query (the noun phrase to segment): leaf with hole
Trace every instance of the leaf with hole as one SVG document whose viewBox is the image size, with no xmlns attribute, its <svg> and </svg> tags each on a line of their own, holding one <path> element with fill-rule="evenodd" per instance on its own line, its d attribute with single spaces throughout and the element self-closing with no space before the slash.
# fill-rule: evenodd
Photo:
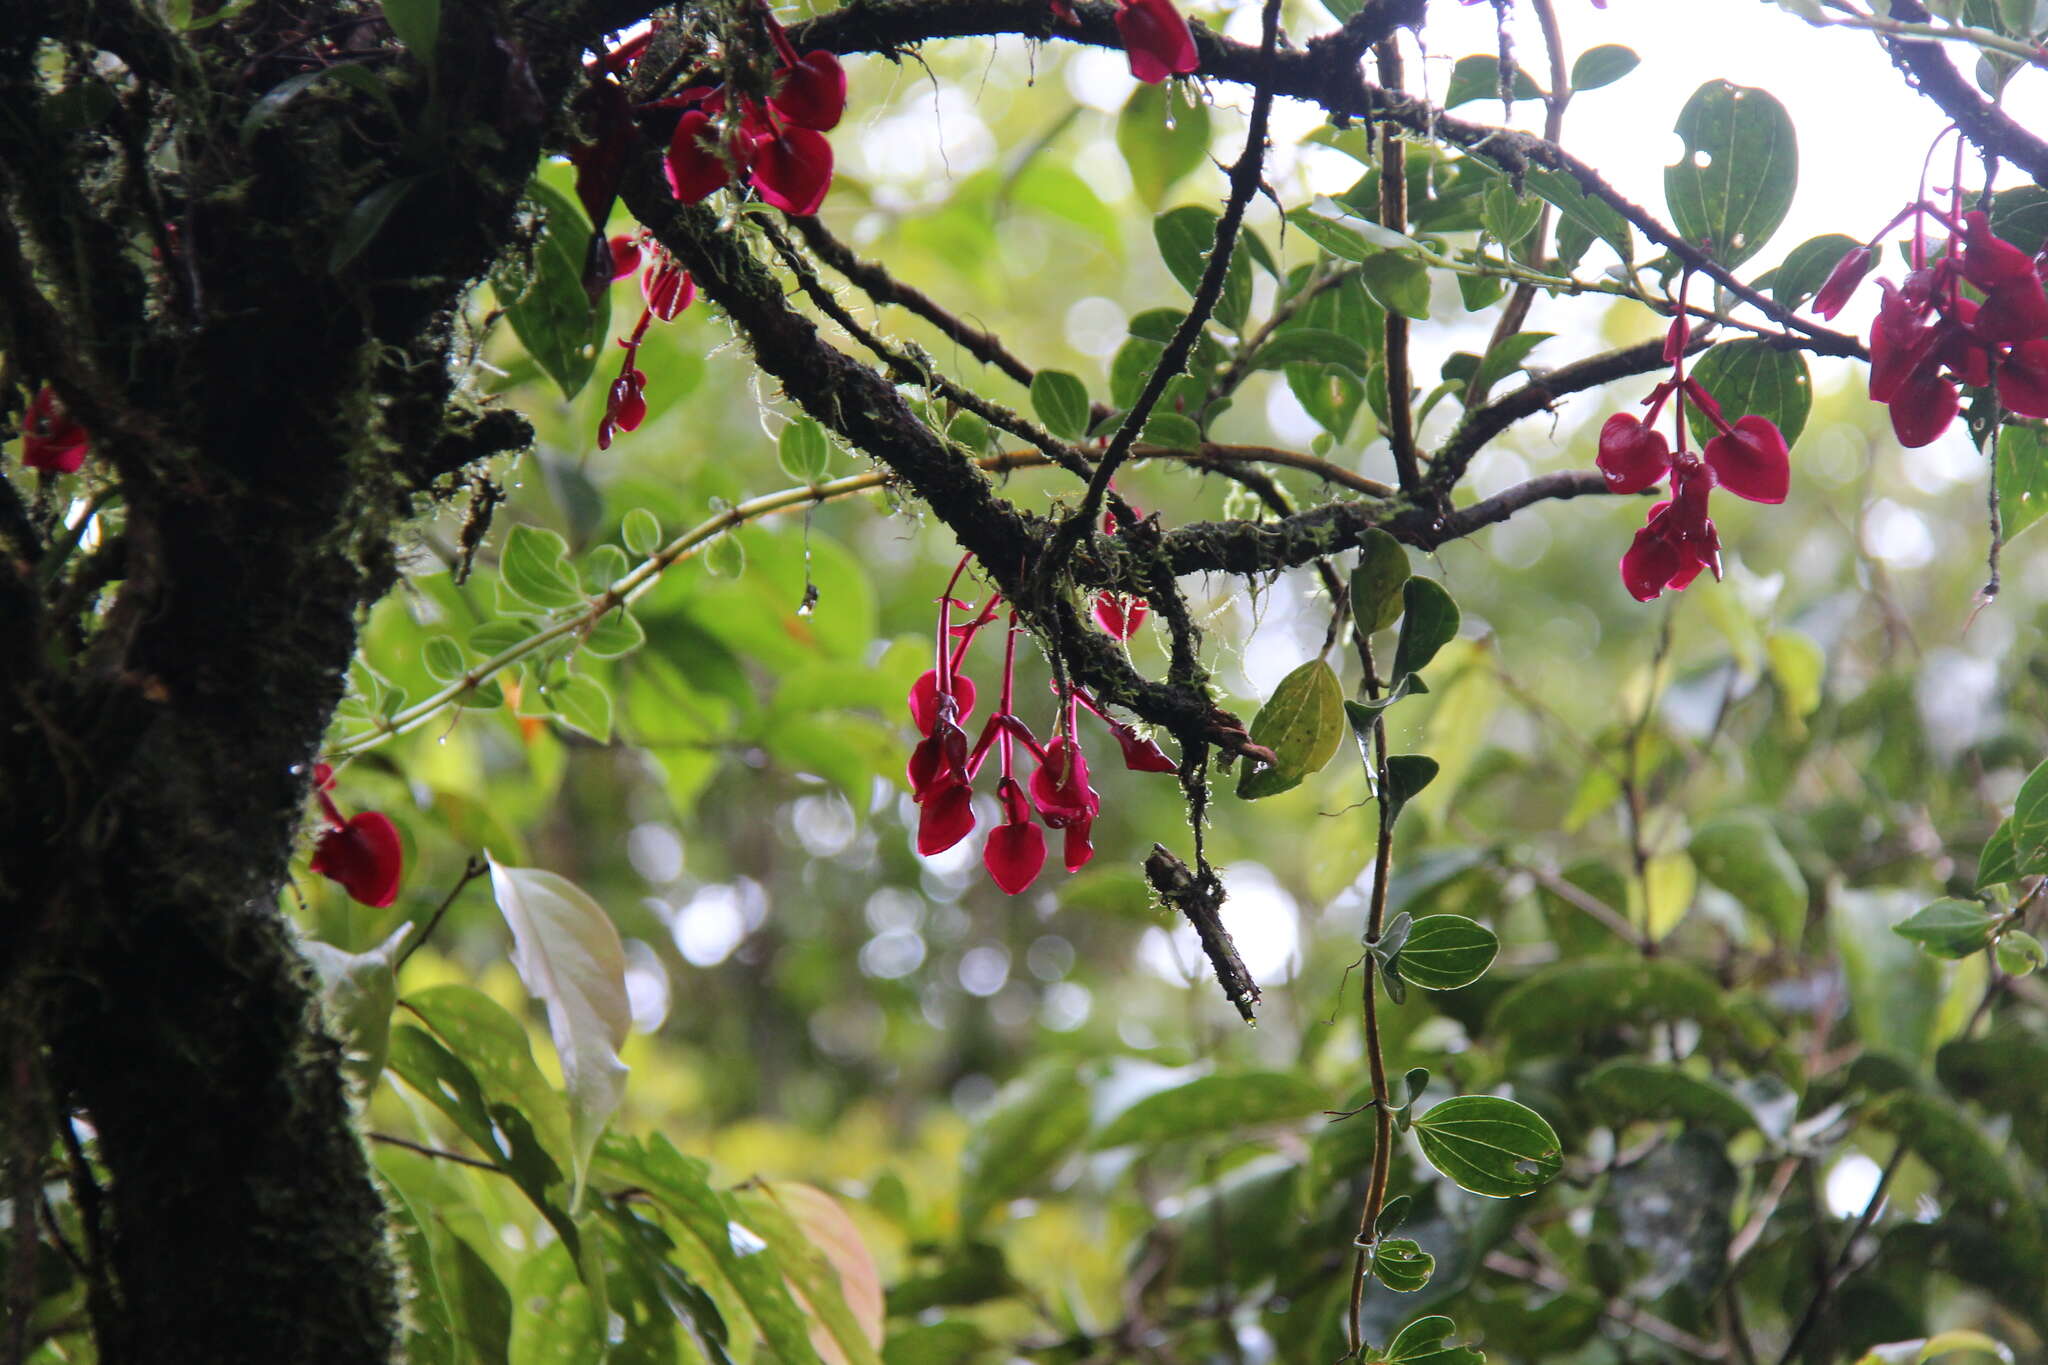
<svg viewBox="0 0 2048 1365">
<path fill-rule="evenodd" d="M 1665 170 L 1665 193 L 1673 224 L 1683 236 L 1724 266 L 1734 266 L 1758 253 L 1782 222 L 1790 206 L 1798 178 L 1796 134 L 1784 106 L 1768 92 L 1715 79 L 1699 87 L 1680 113 L 1675 130 L 1684 144 L 1680 161 Z"/>
<path fill-rule="evenodd" d="M 1535 1111 L 1513 1101 L 1491 1096 L 1460 1096 L 1440 1103 L 1415 1119 L 1411 1128 L 1431 1165 L 1462 1188 L 1487 1197 L 1505 1198 L 1530 1193 L 1554 1177 L 1562 1165 L 1561 1146 L 1553 1128 Z"/>
</svg>

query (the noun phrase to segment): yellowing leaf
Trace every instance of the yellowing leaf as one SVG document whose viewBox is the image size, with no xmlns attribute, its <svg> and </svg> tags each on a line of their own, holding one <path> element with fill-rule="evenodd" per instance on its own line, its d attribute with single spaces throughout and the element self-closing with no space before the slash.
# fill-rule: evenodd
<svg viewBox="0 0 2048 1365">
<path fill-rule="evenodd" d="M 1694 900 L 1698 882 L 1697 869 L 1690 856 L 1683 852 L 1652 856 L 1645 865 L 1642 886 L 1631 889 L 1632 917 L 1643 926 L 1651 940 L 1662 940 L 1684 919 Z"/>
<path fill-rule="evenodd" d="M 1250 726 L 1250 739 L 1274 751 L 1277 763 L 1255 768 L 1248 763 L 1241 773 L 1237 791 L 1240 798 L 1251 800 L 1289 790 L 1326 765 L 1335 753 L 1346 727 L 1341 687 L 1331 667 L 1319 658 L 1305 663 L 1283 678 Z"/>
</svg>

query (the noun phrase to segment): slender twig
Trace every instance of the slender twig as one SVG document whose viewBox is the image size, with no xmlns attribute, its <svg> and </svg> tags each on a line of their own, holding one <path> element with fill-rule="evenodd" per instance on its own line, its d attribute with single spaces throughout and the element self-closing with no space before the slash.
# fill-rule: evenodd
<svg viewBox="0 0 2048 1365">
<path fill-rule="evenodd" d="M 502 1168 L 492 1161 L 481 1159 L 419 1143 L 399 1136 L 378 1132 L 370 1132 L 365 1135 L 372 1141 L 401 1148 L 433 1159 L 449 1161 L 466 1166 L 503 1174 Z"/>
<path fill-rule="evenodd" d="M 489 865 L 487 859 L 471 854 L 461 875 L 420 931 L 395 958 L 392 969 L 394 973 L 403 968 L 411 956 L 430 939 L 445 915 L 455 901 L 471 882 L 489 873 Z"/>
<path fill-rule="evenodd" d="M 1883 1208 L 1890 1185 L 1908 1153 L 1908 1147 L 1902 1142 L 1894 1150 L 1881 1172 L 1879 1179 L 1854 1227 L 1839 1249 L 1832 1265 L 1820 1279 L 1806 1308 L 1779 1358 L 1779 1365 L 1789 1365 L 1797 1356 L 1807 1337 L 1818 1322 L 1828 1301 L 1847 1279 L 1855 1245 L 1870 1228 Z"/>
<path fill-rule="evenodd" d="M 1940 107 L 1973 144 L 2017 165 L 2037 181 L 2048 182 L 2048 144 L 2015 122 L 2000 107 L 1983 99 L 1934 40 L 1886 36 L 1882 40 L 1895 65 L 1908 76 L 1910 84 Z M 1891 0 L 1892 19 L 1917 24 L 1931 23 L 1933 15 L 1917 0 Z"/>
<path fill-rule="evenodd" d="M 1218 220 L 1207 263 L 1188 309 L 1098 464 L 1080 505 L 1061 526 L 1044 562 L 1050 570 L 1062 564 L 1081 535 L 1094 525 L 1111 480 L 1129 454 L 1143 426 L 1171 380 L 1181 372 L 1221 298 L 1246 208 L 1260 187 L 1274 90 L 1267 78 L 1278 41 L 1281 0 L 1267 0 L 1263 8 L 1258 80 L 1243 150 L 1230 172 L 1228 196 Z"/>
<path fill-rule="evenodd" d="M 1384 309 L 1382 369 L 1385 386 L 1388 441 L 1401 491 L 1412 494 L 1420 482 L 1414 431 L 1413 386 L 1409 363 L 1410 320 L 1397 308 Z M 1397 234 L 1407 232 L 1406 143 L 1389 128 L 1381 137 L 1379 208 L 1381 225 Z M 1375 45 L 1374 54 L 1381 85 L 1390 91 L 1403 88 L 1403 64 L 1398 40 L 1390 37 Z"/>
</svg>

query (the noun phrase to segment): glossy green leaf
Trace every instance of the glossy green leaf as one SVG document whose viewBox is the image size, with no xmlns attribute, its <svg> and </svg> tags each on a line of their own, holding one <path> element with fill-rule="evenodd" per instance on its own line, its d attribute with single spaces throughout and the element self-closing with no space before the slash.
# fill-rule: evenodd
<svg viewBox="0 0 2048 1365">
<path fill-rule="evenodd" d="M 1485 1365 L 1485 1356 L 1473 1348 L 1448 1345 L 1448 1339 L 1457 1328 L 1452 1319 L 1442 1316 L 1428 1316 L 1417 1319 L 1401 1329 L 1391 1340 L 1379 1358 L 1386 1365 Z"/>
<path fill-rule="evenodd" d="M 1164 350 L 1163 344 L 1143 337 L 1128 337 L 1113 357 L 1110 368 L 1110 400 L 1117 408 L 1127 409 L 1135 404 Z"/>
<path fill-rule="evenodd" d="M 1402 614 L 1405 602 L 1404 587 L 1413 574 L 1407 549 L 1390 533 L 1376 527 L 1366 532 L 1359 545 L 1358 562 L 1349 579 L 1350 606 L 1354 623 L 1359 632 L 1368 636 L 1393 624 Z"/>
<path fill-rule="evenodd" d="M 1370 369 L 1372 359 L 1363 346 L 1349 338 L 1327 330 L 1302 327 L 1285 329 L 1275 333 L 1257 352 L 1257 366 L 1261 369 L 1279 369 L 1286 365 L 1299 363 L 1334 364 L 1363 379 Z"/>
<path fill-rule="evenodd" d="M 1287 216 L 1287 222 L 1333 257 L 1356 263 L 1366 261 L 1376 250 L 1357 230 L 1318 214 L 1308 206 L 1292 210 Z"/>
<path fill-rule="evenodd" d="M 1381 252 L 1370 257 L 1358 266 L 1366 290 L 1382 307 L 1416 320 L 1427 320 L 1429 316 L 1430 282 L 1427 267 L 1412 257 L 1392 252 Z"/>
<path fill-rule="evenodd" d="M 1202 431 L 1192 419 L 1175 412 L 1155 412 L 1148 418 L 1142 431 L 1142 437 L 1147 443 L 1171 449 L 1194 450 L 1202 444 Z"/>
<path fill-rule="evenodd" d="M 1069 373 L 1050 369 L 1037 371 L 1030 386 L 1031 403 L 1035 414 L 1051 434 L 1067 440 L 1077 440 L 1088 432 L 1090 405 L 1086 386 L 1079 378 Z"/>
<path fill-rule="evenodd" d="M 1175 183 L 1208 162 L 1211 119 L 1207 103 L 1200 99 L 1189 100 L 1173 83 L 1139 84 L 1123 107 L 1117 121 L 1116 140 L 1142 204 L 1155 208 Z"/>
<path fill-rule="evenodd" d="M 1296 1120 L 1322 1111 L 1330 1101 L 1321 1087 L 1293 1072 L 1244 1072 L 1208 1076 L 1144 1097 L 1117 1116 L 1089 1143 L 1095 1150 L 1134 1144 L 1150 1149 L 1166 1141 L 1232 1134 L 1257 1125 Z"/>
<path fill-rule="evenodd" d="M 519 602 L 545 608 L 580 606 L 587 600 L 566 563 L 567 543 L 555 532 L 524 523 L 514 524 L 506 539 L 500 562 L 501 583 Z"/>
<path fill-rule="evenodd" d="M 1619 211 L 1604 201 L 1588 195 L 1574 178 L 1565 173 L 1541 168 L 1530 168 L 1524 173 L 1528 187 L 1558 209 L 1563 216 L 1595 238 L 1612 246 L 1622 261 L 1633 260 L 1633 240 L 1629 224 Z M 1560 224 L 1560 238 L 1565 229 Z"/>
<path fill-rule="evenodd" d="M 1341 367 L 1332 365 L 1290 364 L 1284 367 L 1284 373 L 1291 391 L 1304 408 L 1333 439 L 1342 441 L 1348 435 L 1357 412 L 1365 397 L 1364 382 Z"/>
<path fill-rule="evenodd" d="M 2048 512 L 2048 451 L 2038 430 L 2010 422 L 1997 430 L 1996 475 L 2002 533 L 2007 544 L 2028 530 Z"/>
<path fill-rule="evenodd" d="M 1622 1059 L 1605 1064 L 1579 1082 L 1579 1093 L 1602 1121 L 1613 1126 L 1640 1120 L 1675 1120 L 1730 1135 L 1754 1124 L 1749 1106 L 1717 1081 L 1701 1077 L 1667 1064 L 1651 1064 Z"/>
<path fill-rule="evenodd" d="M 1437 760 L 1426 755 L 1392 755 L 1387 758 L 1386 785 L 1384 795 L 1390 810 L 1390 818 L 1397 818 L 1405 805 L 1434 781 L 1440 770 Z M 1347 712 L 1354 703 L 1346 702 Z M 1414 676 L 1404 675 L 1404 681 Z"/>
<path fill-rule="evenodd" d="M 592 1151 L 623 1094 L 626 1067 L 617 1057 L 631 1024 L 621 943 L 610 917 L 594 899 L 568 879 L 545 869 L 509 867 L 490 859 L 490 873 L 495 900 L 514 936 L 513 965 L 530 992 L 544 1003 L 569 1102 L 574 1180 L 570 1207 L 578 1204 Z"/>
<path fill-rule="evenodd" d="M 1895 927 L 1894 932 L 1912 941 L 1934 956 L 1956 959 L 1966 957 L 1988 946 L 1993 926 L 2001 919 L 1979 902 L 1943 897 L 1929 904 Z"/>
<path fill-rule="evenodd" d="M 1790 448 L 1802 433 L 1812 405 L 1811 379 L 1803 356 L 1796 351 L 1778 349 L 1761 340 L 1745 338 L 1713 346 L 1695 360 L 1691 375 L 1716 398 L 1730 424 L 1745 415 L 1758 415 L 1776 423 Z M 1703 445 L 1719 432 L 1696 406 L 1687 407 L 1694 439 Z"/>
<path fill-rule="evenodd" d="M 1666 958 L 1597 958 L 1555 964 L 1527 977 L 1495 1001 L 1488 1031 L 1507 1037 L 1518 1055 L 1554 1055 L 1572 1051 L 1580 1038 L 1627 1024 L 1647 1024 L 1689 1018 L 1723 1029 L 1728 1025 L 1722 989 L 1713 978 L 1690 964 Z"/>
<path fill-rule="evenodd" d="M 1154 237 L 1163 262 L 1182 288 L 1191 296 L 1197 292 L 1206 267 L 1208 254 L 1213 246 L 1218 214 L 1202 206 L 1186 205 L 1166 212 L 1154 219 Z"/>
<path fill-rule="evenodd" d="M 592 627 L 584 639 L 584 649 L 593 656 L 606 659 L 618 658 L 637 650 L 645 643 L 646 635 L 642 625 L 629 609 L 622 606 L 606 613 Z"/>
<path fill-rule="evenodd" d="M 2048 242 L 2048 190 L 2036 185 L 2024 184 L 1999 191 L 1994 197 L 1991 213 L 1991 226 L 1994 233 L 2029 254 L 2037 254 Z"/>
<path fill-rule="evenodd" d="M 606 591 L 629 571 L 630 562 L 624 550 L 616 545 L 605 543 L 593 547 L 585 553 L 579 566 L 579 579 L 586 592 L 593 596 Z"/>
<path fill-rule="evenodd" d="M 652 554 L 662 543 L 661 521 L 654 513 L 645 508 L 635 507 L 626 512 L 621 523 L 621 537 L 626 547 L 632 554 L 644 557 Z"/>
<path fill-rule="evenodd" d="M 1454 914 L 1427 915 L 1416 920 L 1396 960 L 1396 968 L 1407 982 L 1423 989 L 1437 991 L 1459 989 L 1481 978 L 1498 953 L 1499 941 L 1491 929 L 1467 917 Z"/>
<path fill-rule="evenodd" d="M 1414 1120 L 1411 1128 L 1430 1164 L 1460 1187 L 1483 1196 L 1505 1198 L 1530 1193 L 1551 1179 L 1562 1166 L 1562 1148 L 1554 1131 L 1538 1113 L 1513 1101 L 1491 1096 L 1462 1096 L 1439 1103 Z"/>
<path fill-rule="evenodd" d="M 715 578 L 737 580 L 745 574 L 747 563 L 746 547 L 737 533 L 727 532 L 714 538 L 704 552 L 703 561 L 706 571 Z"/>
<path fill-rule="evenodd" d="M 441 635 L 429 638 L 421 647 L 421 661 L 426 670 L 438 681 L 447 682 L 459 677 L 467 670 L 460 646 L 450 637 Z"/>
<path fill-rule="evenodd" d="M 829 468 L 830 444 L 821 425 L 809 417 L 797 417 L 784 425 L 777 439 L 778 460 L 785 473 L 801 483 L 816 484 L 824 479 Z"/>
<path fill-rule="evenodd" d="M 1487 233 L 1506 249 L 1516 247 L 1536 227 L 1546 206 L 1540 196 L 1526 192 L 1518 193 L 1512 179 L 1499 177 L 1490 182 L 1481 197 L 1480 216 Z"/>
<path fill-rule="evenodd" d="M 1446 589 L 1434 579 L 1411 577 L 1401 585 L 1404 608 L 1402 626 L 1393 664 L 1393 676 L 1421 672 L 1457 634 L 1461 620 L 1461 613 Z"/>
<path fill-rule="evenodd" d="M 1576 94 L 1610 85 L 1629 74 L 1640 64 L 1641 59 L 1631 48 L 1617 44 L 1603 44 L 1587 50 L 1576 58 L 1571 69 L 1570 84 Z"/>
<path fill-rule="evenodd" d="M 1252 722 L 1249 733 L 1253 741 L 1273 751 L 1276 763 L 1255 768 L 1248 761 L 1241 770 L 1236 794 L 1242 799 L 1252 800 L 1290 790 L 1330 762 L 1346 730 L 1341 686 L 1328 664 L 1319 659 L 1308 661 L 1284 677 Z"/>
<path fill-rule="evenodd" d="M 1716 79 L 1699 87 L 1681 112 L 1675 128 L 1683 143 L 1681 160 L 1665 170 L 1665 193 L 1674 225 L 1682 235 L 1726 266 L 1734 266 L 1761 251 L 1788 212 L 1798 179 L 1796 137 L 1791 120 L 1780 101 L 1767 92 Z"/>
<path fill-rule="evenodd" d="M 1382 1239 L 1374 1245 L 1370 1265 L 1371 1275 L 1389 1289 L 1401 1293 L 1416 1293 L 1427 1284 L 1435 1270 L 1435 1258 L 1409 1238 Z"/>
<path fill-rule="evenodd" d="M 1027 1191 L 1077 1148 L 1090 1123 L 1090 1100 L 1071 1058 L 1050 1058 L 1004 1087 L 977 1122 L 961 1156 L 960 1206 L 962 1231 L 973 1232 L 993 1208 Z"/>
<path fill-rule="evenodd" d="M 1999 825 L 1981 851 L 1975 886 L 1979 890 L 2012 881 L 2020 875 L 2013 843 L 2012 823 L 2009 818 Z"/>
<path fill-rule="evenodd" d="M 1995 953 L 1999 969 L 2008 975 L 2018 977 L 2028 976 L 2048 964 L 2048 951 L 2033 935 L 2014 928 L 2001 935 L 1995 944 Z"/>
</svg>

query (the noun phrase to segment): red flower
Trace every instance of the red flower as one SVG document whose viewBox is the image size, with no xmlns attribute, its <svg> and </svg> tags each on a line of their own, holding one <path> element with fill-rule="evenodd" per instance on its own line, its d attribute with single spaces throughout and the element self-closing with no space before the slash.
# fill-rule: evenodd
<svg viewBox="0 0 2048 1365">
<path fill-rule="evenodd" d="M 1185 18 L 1174 8 L 1170 0 L 1124 0 L 1114 18 L 1125 46 L 1132 75 L 1143 83 L 1157 84 L 1172 75 L 1194 73 L 1200 63 L 1192 32 Z"/>
<path fill-rule="evenodd" d="M 1031 780 L 1030 795 L 1046 824 L 1051 828 L 1062 829 L 1074 823 L 1092 821 L 1099 812 L 1100 799 L 1089 784 L 1086 760 L 1075 739 L 1064 735 L 1052 740 Z"/>
<path fill-rule="evenodd" d="M 1023 792 L 1014 778 L 1006 776 L 999 781 L 998 796 L 1006 813 L 1004 823 L 991 832 L 984 850 L 984 863 L 992 878 L 1007 895 L 1017 895 L 1027 888 L 1042 869 L 1045 858 L 1044 835 L 1031 820 Z"/>
<path fill-rule="evenodd" d="M 2023 416 L 2048 419 L 2048 339 L 2036 339 L 2014 347 L 2001 362 L 1997 378 L 1998 396 L 2006 409 Z"/>
<path fill-rule="evenodd" d="M 629 275 L 639 268 L 643 255 L 642 247 L 635 236 L 621 233 L 610 238 L 608 243 L 612 262 L 612 280 L 616 281 Z"/>
<path fill-rule="evenodd" d="M 695 295 L 694 282 L 689 274 L 663 252 L 657 264 L 650 266 L 642 279 L 642 288 L 647 308 L 661 321 L 668 322 L 691 305 Z"/>
<path fill-rule="evenodd" d="M 51 387 L 44 385 L 32 398 L 22 425 L 22 456 L 25 467 L 48 473 L 74 473 L 81 467 L 89 449 L 89 435 L 84 427 L 71 418 L 64 404 Z"/>
<path fill-rule="evenodd" d="M 685 110 L 679 119 L 664 161 L 666 177 L 676 198 L 685 203 L 699 202 L 731 181 L 733 166 L 714 140 L 716 130 L 709 115 L 701 107 Z M 729 151 L 737 152 L 737 145 Z"/>
<path fill-rule="evenodd" d="M 1596 465 L 1602 473 L 1610 492 L 1619 495 L 1638 492 L 1659 482 L 1665 477 L 1671 462 L 1670 448 L 1662 433 L 1646 425 L 1631 413 L 1616 413 L 1605 421 L 1599 438 Z"/>
<path fill-rule="evenodd" d="M 781 86 L 768 100 L 770 107 L 786 122 L 821 132 L 831 131 L 841 121 L 846 103 L 846 75 L 837 58 L 829 52 L 814 51 L 784 65 L 779 72 Z"/>
<path fill-rule="evenodd" d="M 345 820 L 329 794 L 334 779 L 327 764 L 318 764 L 314 776 L 315 793 L 322 806 L 327 826 L 318 839 L 310 869 L 339 883 L 353 900 L 374 908 L 388 907 L 395 899 L 404 866 L 400 838 L 392 822 L 380 812 L 364 812 Z"/>
<path fill-rule="evenodd" d="M 789 126 L 754 143 L 750 180 L 763 200 L 793 216 L 808 216 L 816 212 L 830 187 L 833 171 L 833 154 L 830 142 L 820 133 L 805 127 Z"/>
<path fill-rule="evenodd" d="M 1783 503 L 1789 488 L 1789 462 L 1786 441 L 1774 423 L 1761 416 L 1751 415 L 1740 418 L 1731 429 L 1708 441 L 1703 453 L 1704 461 L 1713 471 L 1716 483 L 1744 499 L 1770 504 Z"/>
<path fill-rule="evenodd" d="M 1821 318 L 1831 320 L 1840 312 L 1869 269 L 1874 254 L 1868 246 L 1857 246 L 1845 254 L 1833 269 L 1812 301 L 1812 309 Z"/>
<path fill-rule="evenodd" d="M 1696 457 L 1684 457 L 1674 465 L 1674 500 L 1657 504 L 1619 563 L 1624 586 L 1639 601 L 1651 601 L 1667 588 L 1676 591 L 1687 587 L 1703 568 L 1710 569 L 1718 580 L 1721 571 L 1718 533 L 1706 510 L 1713 477 Z"/>
</svg>

